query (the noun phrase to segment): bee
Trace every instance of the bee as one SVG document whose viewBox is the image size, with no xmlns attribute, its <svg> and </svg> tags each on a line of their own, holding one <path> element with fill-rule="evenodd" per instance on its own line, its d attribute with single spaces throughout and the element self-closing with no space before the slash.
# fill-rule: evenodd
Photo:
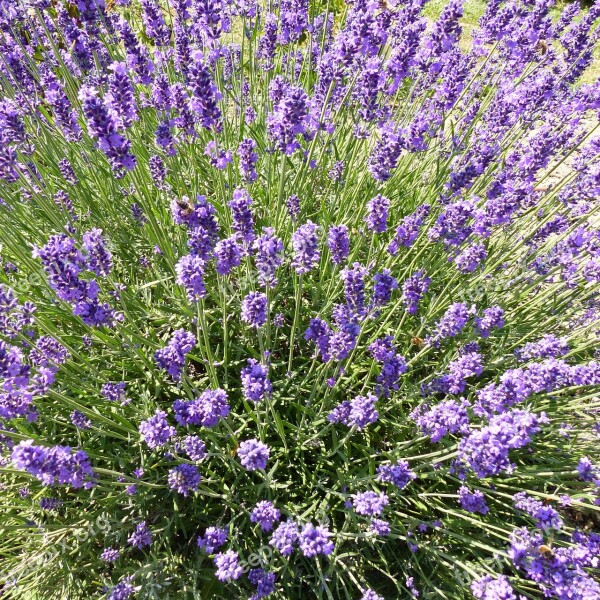
<svg viewBox="0 0 600 600">
<path fill-rule="evenodd" d="M 177 206 L 181 209 L 181 213 L 183 217 L 190 216 L 194 211 L 194 207 L 186 197 L 176 200 Z"/>
<path fill-rule="evenodd" d="M 383 11 L 390 11 L 388 12 L 394 13 L 398 11 L 397 4 L 395 4 L 389 0 L 379 0 L 379 9 Z"/>
<path fill-rule="evenodd" d="M 541 55 L 545 55 L 548 51 L 549 47 L 548 43 L 544 40 L 540 39 L 537 43 L 536 48 L 540 53 Z"/>
<path fill-rule="evenodd" d="M 540 554 L 544 559 L 549 560 L 553 559 L 555 556 L 554 552 L 551 547 L 550 547 L 546 545 L 542 544 L 537 549 Z"/>
<path fill-rule="evenodd" d="M 546 185 L 539 185 L 534 187 L 534 191 L 537 192 L 545 192 L 549 190 L 550 188 L 550 186 Z"/>
</svg>

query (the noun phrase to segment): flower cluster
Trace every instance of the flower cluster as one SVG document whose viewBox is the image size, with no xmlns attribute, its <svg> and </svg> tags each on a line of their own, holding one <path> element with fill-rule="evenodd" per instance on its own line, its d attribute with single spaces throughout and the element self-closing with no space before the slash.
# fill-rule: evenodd
<svg viewBox="0 0 600 600">
<path fill-rule="evenodd" d="M 600 86 L 593 74 L 598 60 L 600 5 L 553 7 L 551 1 L 488 1 L 477 27 L 462 0 L 449 0 L 437 11 L 423 0 L 401 2 L 280 0 L 0 0 L 0 503 L 2 507 L 2 594 L 58 598 L 238 597 L 243 598 L 446 598 L 591 600 L 598 598 L 600 469 L 597 459 L 600 313 L 600 138 L 595 127 Z"/>
<path fill-rule="evenodd" d="M 79 488 L 84 486 L 89 487 L 94 484 L 94 472 L 86 452 L 82 450 L 73 451 L 70 447 L 62 446 L 46 447 L 35 445 L 33 440 L 24 440 L 14 447 L 11 454 L 11 459 L 16 469 L 27 471 L 31 475 L 41 481 L 44 486 L 51 486 L 57 484 L 69 485 L 75 488 Z"/>
</svg>

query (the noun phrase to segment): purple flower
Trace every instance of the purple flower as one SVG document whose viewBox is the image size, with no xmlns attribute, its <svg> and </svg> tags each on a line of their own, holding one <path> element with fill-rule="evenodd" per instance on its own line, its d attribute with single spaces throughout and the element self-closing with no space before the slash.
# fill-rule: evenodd
<svg viewBox="0 0 600 600">
<path fill-rule="evenodd" d="M 209 156 L 211 165 L 219 170 L 223 170 L 233 161 L 232 151 L 218 148 L 215 140 L 210 140 L 205 148 L 205 155 Z"/>
<path fill-rule="evenodd" d="M 109 547 L 104 549 L 100 556 L 101 560 L 110 563 L 116 562 L 120 555 L 120 551 Z"/>
<path fill-rule="evenodd" d="M 375 307 L 382 307 L 389 303 L 393 290 L 398 289 L 398 281 L 391 275 L 391 271 L 388 269 L 383 269 L 382 272 L 374 274 L 373 282 L 374 280 L 373 289 L 373 297 L 372 302 Z"/>
<path fill-rule="evenodd" d="M 149 170 L 152 178 L 155 184 L 158 189 L 163 189 L 165 186 L 165 181 L 167 174 L 166 168 L 163 160 L 159 155 L 155 155 L 150 157 L 149 162 Z"/>
<path fill-rule="evenodd" d="M 414 213 L 405 217 L 396 230 L 394 239 L 390 243 L 387 249 L 390 254 L 396 255 L 401 246 L 410 247 L 414 244 L 419 234 L 420 229 L 426 217 L 428 216 L 430 209 L 430 205 L 422 205 L 416 209 Z"/>
<path fill-rule="evenodd" d="M 455 337 L 462 331 L 468 322 L 473 311 L 464 303 L 455 303 L 450 306 L 442 317 L 435 326 L 433 333 L 430 339 L 433 343 L 437 343 L 444 338 Z"/>
<path fill-rule="evenodd" d="M 482 358 L 480 353 L 475 351 L 471 352 L 466 352 L 448 364 L 448 374 L 444 375 L 433 380 L 431 384 L 422 388 L 424 393 L 435 392 L 440 392 L 450 394 L 459 394 L 463 393 L 466 387 L 466 380 L 471 377 L 481 375 L 483 371 Z"/>
<path fill-rule="evenodd" d="M 309 326 L 304 333 L 305 340 L 314 342 L 317 347 L 318 353 L 320 353 L 324 362 L 326 362 L 330 359 L 329 350 L 329 344 L 332 333 L 331 329 L 326 321 L 318 318 L 310 320 Z"/>
<path fill-rule="evenodd" d="M 298 541 L 300 532 L 297 524 L 292 520 L 288 520 L 288 521 L 281 523 L 275 530 L 269 542 L 269 544 L 279 550 L 283 556 L 288 556 L 293 552 L 294 544 Z"/>
<path fill-rule="evenodd" d="M 578 461 L 577 469 L 579 476 L 582 481 L 593 481 L 597 478 L 600 478 L 600 469 L 594 466 L 593 462 L 587 457 L 583 457 Z"/>
<path fill-rule="evenodd" d="M 29 358 L 32 364 L 39 367 L 42 366 L 46 367 L 63 364 L 69 357 L 69 353 L 65 347 L 57 340 L 50 336 L 41 336 L 38 340 L 34 348 L 30 351 Z"/>
<path fill-rule="evenodd" d="M 257 174 L 255 169 L 255 165 L 258 160 L 258 155 L 255 151 L 257 147 L 256 142 L 251 138 L 247 138 L 241 141 L 237 151 L 239 158 L 239 164 L 240 174 L 243 179 L 248 182 L 254 182 L 257 178 Z"/>
<path fill-rule="evenodd" d="M 275 236 L 273 228 L 263 228 L 263 234 L 256 239 L 253 244 L 254 258 L 258 272 L 258 280 L 260 285 L 265 286 L 274 286 L 278 283 L 275 275 L 276 271 L 281 265 L 283 261 L 283 252 L 284 248 L 282 240 Z"/>
<path fill-rule="evenodd" d="M 86 430 L 91 428 L 91 421 L 81 412 L 76 410 L 71 413 L 71 421 L 75 427 L 79 429 Z"/>
<path fill-rule="evenodd" d="M 65 181 L 71 185 L 77 185 L 78 181 L 77 177 L 69 160 L 65 158 L 59 161 L 58 165 L 62 176 L 65 180 Z"/>
<path fill-rule="evenodd" d="M 154 66 L 148 55 L 148 51 L 145 46 L 139 43 L 133 31 L 126 20 L 121 17 L 118 21 L 119 34 L 125 47 L 127 62 L 128 67 L 137 74 L 137 78 L 140 83 L 147 84 L 151 83 Z"/>
<path fill-rule="evenodd" d="M 188 80 L 189 88 L 192 94 L 190 105 L 196 114 L 196 120 L 203 127 L 210 130 L 220 131 L 222 126 L 221 121 L 222 117 L 218 102 L 221 98 L 221 94 L 212 79 L 202 51 L 199 50 L 192 53 L 192 60 L 188 69 Z"/>
<path fill-rule="evenodd" d="M 522 361 L 537 358 L 557 358 L 566 354 L 569 350 L 569 346 L 567 340 L 563 338 L 559 338 L 552 334 L 546 334 L 539 340 L 535 342 L 529 342 L 515 352 L 516 356 Z"/>
<path fill-rule="evenodd" d="M 217 425 L 220 419 L 224 418 L 229 414 L 230 408 L 227 393 L 223 390 L 218 388 L 214 390 L 210 389 L 205 390 L 198 398 L 190 401 L 180 400 L 176 400 L 173 405 L 176 420 L 178 424 L 182 426 L 189 425 L 208 427 L 213 427 Z"/>
<path fill-rule="evenodd" d="M 132 216 L 133 218 L 139 226 L 143 226 L 147 220 L 145 216 L 142 208 L 136 203 L 132 203 L 130 207 Z"/>
<path fill-rule="evenodd" d="M 382 596 L 378 594 L 372 590 L 365 590 L 360 600 L 384 600 L 383 596 Z"/>
<path fill-rule="evenodd" d="M 260 524 L 261 529 L 266 532 L 268 532 L 272 530 L 275 523 L 280 519 L 281 515 L 280 510 L 276 508 L 272 502 L 268 501 L 261 501 L 257 503 L 252 511 L 250 518 L 251 522 Z"/>
<path fill-rule="evenodd" d="M 501 329 L 504 325 L 504 319 L 503 321 L 504 310 L 498 306 L 493 306 L 484 310 L 481 317 L 477 316 L 474 320 L 475 327 L 482 338 L 488 338 L 492 329 Z"/>
<path fill-rule="evenodd" d="M 232 238 L 227 238 L 217 243 L 214 251 L 216 263 L 216 269 L 219 274 L 226 275 L 230 273 L 232 269 L 240 264 L 241 260 L 241 253 L 236 239 Z"/>
<path fill-rule="evenodd" d="M 260 469 L 265 469 L 266 467 L 270 452 L 268 447 L 257 439 L 254 438 L 241 442 L 237 452 L 240 459 L 241 463 L 247 470 L 252 471 Z"/>
<path fill-rule="evenodd" d="M 342 182 L 343 173 L 345 165 L 344 161 L 336 161 L 331 168 L 328 173 L 328 177 L 333 181 L 337 183 Z"/>
<path fill-rule="evenodd" d="M 334 549 L 334 543 L 328 540 L 332 535 L 324 526 L 315 526 L 308 522 L 303 528 L 299 534 L 298 540 L 300 549 L 305 557 L 313 557 L 319 554 L 328 555 L 332 553 Z"/>
<path fill-rule="evenodd" d="M 243 393 L 246 400 L 254 402 L 259 402 L 271 396 L 272 386 L 268 376 L 268 367 L 261 365 L 256 359 L 248 359 L 247 366 L 242 369 L 241 374 L 243 389 Z"/>
<path fill-rule="evenodd" d="M 380 139 L 378 139 L 374 149 L 368 160 L 368 170 L 376 181 L 387 181 L 392 175 L 392 170 L 396 168 L 397 163 L 401 153 L 405 145 L 402 134 L 393 123 L 387 123 L 381 129 Z"/>
<path fill-rule="evenodd" d="M 274 68 L 273 58 L 274 58 L 277 40 L 278 18 L 276 14 L 268 13 L 265 17 L 265 21 L 263 33 L 259 40 L 257 55 L 262 69 L 266 70 L 270 70 Z"/>
<path fill-rule="evenodd" d="M 190 333 L 180 328 L 174 332 L 167 346 L 156 351 L 155 355 L 155 359 L 159 367 L 166 370 L 172 378 L 179 381 L 185 364 L 185 355 L 193 349 L 196 344 L 195 337 Z"/>
<path fill-rule="evenodd" d="M 534 580 L 543 591 L 547 597 L 566 598 L 597 598 L 600 594 L 600 585 L 583 567 L 598 567 L 597 559 L 599 546 L 598 537 L 594 534 L 588 537 L 576 531 L 573 535 L 574 546 L 568 547 L 558 547 L 552 551 L 553 556 L 549 557 L 540 553 L 538 549 L 544 542 L 543 536 L 537 533 L 531 533 L 525 527 L 513 531 L 510 537 L 511 543 L 508 553 L 515 566 L 524 572 L 528 579 Z"/>
<path fill-rule="evenodd" d="M 248 579 L 253 585 L 257 586 L 257 591 L 248 600 L 259 600 L 272 594 L 275 590 L 275 581 L 276 577 L 274 573 L 267 572 L 262 569 L 251 569 L 248 575 Z"/>
<path fill-rule="evenodd" d="M 300 211 L 300 198 L 296 195 L 292 195 L 287 198 L 286 203 L 286 207 L 289 214 L 291 218 L 295 221 L 299 215 Z"/>
<path fill-rule="evenodd" d="M 241 317 L 243 321 L 254 327 L 259 328 L 265 324 L 267 320 L 267 313 L 268 307 L 266 294 L 259 292 L 251 292 L 243 299 L 242 306 Z"/>
<path fill-rule="evenodd" d="M 132 170 L 136 164 L 136 159 L 130 152 L 131 142 L 125 139 L 119 132 L 120 127 L 116 118 L 103 101 L 98 97 L 97 92 L 88 86 L 82 86 L 79 95 L 82 105 L 84 114 L 88 123 L 88 130 L 91 137 L 98 139 L 98 146 L 106 155 L 116 176 L 123 177 L 125 170 Z"/>
<path fill-rule="evenodd" d="M 476 243 L 466 247 L 460 254 L 458 254 L 454 259 L 455 265 L 460 272 L 465 273 L 472 273 L 487 257 L 487 251 L 483 243 Z"/>
<path fill-rule="evenodd" d="M 518 600 L 506 576 L 500 574 L 496 580 L 491 575 L 487 575 L 471 583 L 471 590 L 475 598 L 479 600 Z"/>
<path fill-rule="evenodd" d="M 201 477 L 196 466 L 188 464 L 181 464 L 169 471 L 168 478 L 168 482 L 170 489 L 174 490 L 187 497 L 190 491 L 195 491 L 201 481 Z"/>
<path fill-rule="evenodd" d="M 169 28 L 166 24 L 160 6 L 156 0 L 141 0 L 142 12 L 142 16 L 146 34 L 152 39 L 157 46 L 169 46 L 171 33 Z"/>
<path fill-rule="evenodd" d="M 377 470 L 378 476 L 378 480 L 384 482 L 391 483 L 400 489 L 404 489 L 410 482 L 416 478 L 416 474 L 411 470 L 407 461 L 400 460 L 396 465 L 380 465 Z"/>
<path fill-rule="evenodd" d="M 501 375 L 499 385 L 491 383 L 477 391 L 477 400 L 474 407 L 474 412 L 481 416 L 489 416 L 496 412 L 504 412 L 513 405 L 521 402 L 527 398 L 530 394 L 531 390 L 527 385 L 525 374 L 522 369 L 510 369 Z"/>
<path fill-rule="evenodd" d="M 194 3 L 194 9 L 192 33 L 197 42 L 204 46 L 213 46 L 220 37 L 222 33 L 229 30 L 229 25 L 228 12 L 225 5 L 219 0 L 196 0 Z"/>
<path fill-rule="evenodd" d="M 215 566 L 217 567 L 216 576 L 220 581 L 228 581 L 237 580 L 242 574 L 244 569 L 239 563 L 239 556 L 237 552 L 231 550 L 225 551 L 227 552 L 217 554 L 214 559 Z"/>
<path fill-rule="evenodd" d="M 86 267 L 86 262 L 82 253 L 76 248 L 74 240 L 64 235 L 54 235 L 49 238 L 45 246 L 34 249 L 34 257 L 39 257 L 43 264 L 51 286 L 61 300 L 72 303 L 82 300 L 91 295 L 97 295 L 98 287 L 90 288 L 90 284 L 80 279 L 79 275 Z"/>
<path fill-rule="evenodd" d="M 348 229 L 347 225 L 340 225 L 338 226 L 333 226 L 329 229 L 327 242 L 331 255 L 332 261 L 337 264 L 343 263 L 349 255 L 350 247 L 350 243 Z"/>
<path fill-rule="evenodd" d="M 189 435 L 184 438 L 183 443 L 183 448 L 191 461 L 201 461 L 206 455 L 206 445 L 198 436 L 194 435 Z"/>
<path fill-rule="evenodd" d="M 129 399 L 126 398 L 126 394 L 125 390 L 126 384 L 125 382 L 107 382 L 102 386 L 101 391 L 102 396 L 106 398 L 107 400 L 115 402 L 119 402 L 123 405 L 129 403 Z"/>
<path fill-rule="evenodd" d="M 375 233 L 381 233 L 385 232 L 387 228 L 388 214 L 390 203 L 389 199 L 381 195 L 377 195 L 367 203 L 367 215 L 365 219 L 368 228 Z"/>
<path fill-rule="evenodd" d="M 540 431 L 540 425 L 546 423 L 548 420 L 545 414 L 541 413 L 539 417 L 525 410 L 512 410 L 505 413 L 491 417 L 488 425 L 478 430 L 473 431 L 459 442 L 459 460 L 467 464 L 480 479 L 508 470 L 512 470 L 512 466 L 509 460 L 509 450 L 525 447 L 531 440 L 532 436 Z"/>
<path fill-rule="evenodd" d="M 468 227 L 467 223 L 474 213 L 474 201 L 468 200 L 461 200 L 447 206 L 446 208 L 437 219 L 435 225 L 428 230 L 428 238 L 434 241 L 442 240 L 449 245 L 458 245 L 468 238 L 472 231 L 472 227 Z"/>
<path fill-rule="evenodd" d="M 463 485 L 458 489 L 459 498 L 459 502 L 462 508 L 467 511 L 473 513 L 477 513 L 485 515 L 490 511 L 485 501 L 485 497 L 482 491 L 476 490 L 472 493 L 469 488 Z"/>
<path fill-rule="evenodd" d="M 345 401 L 339 404 L 328 416 L 329 421 L 333 423 L 342 423 L 350 427 L 355 426 L 359 431 L 368 425 L 377 421 L 379 415 L 375 407 L 377 401 L 377 397 L 371 393 L 366 396 L 357 396 L 350 401 Z"/>
<path fill-rule="evenodd" d="M 215 527 L 207 527 L 203 536 L 199 536 L 197 542 L 199 547 L 204 549 L 208 554 L 212 554 L 217 549 L 223 545 L 228 540 L 228 534 L 227 529 Z"/>
<path fill-rule="evenodd" d="M 384 536 L 388 536 L 391 532 L 391 528 L 389 522 L 381 519 L 376 518 L 372 518 L 369 525 L 369 531 L 377 535 Z"/>
<path fill-rule="evenodd" d="M 138 548 L 142 549 L 151 545 L 152 541 L 152 534 L 145 521 L 143 521 L 137 525 L 136 530 L 129 536 L 128 541 L 129 544 Z"/>
<path fill-rule="evenodd" d="M 233 193 L 233 199 L 227 203 L 232 212 L 232 228 L 235 234 L 235 238 L 247 245 L 251 245 L 255 238 L 254 227 L 254 218 L 251 210 L 252 200 L 246 190 L 242 189 L 236 189 Z"/>
<path fill-rule="evenodd" d="M 207 293 L 204 282 L 204 277 L 205 261 L 201 258 L 192 254 L 189 254 L 179 259 L 178 263 L 176 264 L 177 282 L 184 286 L 188 297 L 191 302 L 194 302 L 201 298 L 205 297 Z"/>
<path fill-rule="evenodd" d="M 128 76 L 127 64 L 120 62 L 116 62 L 110 67 L 114 73 L 109 77 L 109 89 L 106 98 L 106 102 L 113 114 L 117 115 L 121 125 L 124 128 L 130 127 L 134 121 L 138 119 L 134 88 Z"/>
<path fill-rule="evenodd" d="M 281 85 L 279 93 L 271 95 L 271 99 L 275 98 L 273 102 L 273 110 L 267 114 L 267 132 L 275 147 L 289 156 L 301 147 L 295 137 L 299 134 L 310 134 L 309 101 L 306 92 L 300 87 L 293 86 L 287 83 L 277 81 Z"/>
<path fill-rule="evenodd" d="M 320 258 L 320 251 L 318 250 L 317 225 L 309 220 L 292 234 L 292 244 L 294 252 L 294 257 L 292 265 L 298 274 L 305 274 L 318 265 Z"/>
<path fill-rule="evenodd" d="M 469 421 L 467 410 L 468 402 L 464 401 L 459 402 L 451 399 L 442 402 L 429 409 L 428 405 L 424 404 L 418 407 L 411 412 L 410 416 L 425 435 L 429 436 L 432 442 L 435 443 L 439 441 L 448 434 L 460 433 L 465 434 L 469 432 Z"/>
<path fill-rule="evenodd" d="M 173 156 L 176 154 L 175 141 L 171 127 L 171 121 L 164 121 L 159 123 L 155 132 L 156 144 L 165 151 L 168 156 Z M 159 185 L 162 186 L 161 179 L 164 183 L 164 177 L 159 175 Z M 164 167 L 164 163 L 158 166 L 155 162 L 154 168 L 162 166 Z"/>
<path fill-rule="evenodd" d="M 425 276 L 424 271 L 418 271 L 403 282 L 402 291 L 403 289 L 402 300 L 408 313 L 413 314 L 417 313 L 419 302 L 427 292 L 431 281 L 429 277 Z"/>
<path fill-rule="evenodd" d="M 368 272 L 366 268 L 356 261 L 351 268 L 347 267 L 342 270 L 340 275 L 344 284 L 345 299 L 347 307 L 350 313 L 356 318 L 364 315 L 366 311 L 365 288 L 365 278 Z"/>
<path fill-rule="evenodd" d="M 397 390 L 399 387 L 399 377 L 408 370 L 406 360 L 401 355 L 397 353 L 391 336 L 378 339 L 369 346 L 369 350 L 375 360 L 382 363 L 382 368 L 380 373 L 377 378 L 378 386 L 375 391 L 380 395 L 388 397 L 391 390 Z"/>
<path fill-rule="evenodd" d="M 63 503 L 61 499 L 55 498 L 41 498 L 39 504 L 41 510 L 52 511 L 56 510 L 61 507 Z"/>
<path fill-rule="evenodd" d="M 282 0 L 280 12 L 281 16 L 281 20 L 280 24 L 281 30 L 278 37 L 279 44 L 284 45 L 298 40 L 308 25 L 309 12 L 308 7 L 308 0 Z"/>
<path fill-rule="evenodd" d="M 524 512 L 536 519 L 536 527 L 545 531 L 553 529 L 559 531 L 562 527 L 563 521 L 558 512 L 553 508 L 529 496 L 524 492 L 519 492 L 513 496 L 513 499 L 515 508 Z"/>
<path fill-rule="evenodd" d="M 44 96 L 49 105 L 54 109 L 54 115 L 56 123 L 58 124 L 66 139 L 70 141 L 78 141 L 81 137 L 81 128 L 78 123 L 78 114 L 73 108 L 68 98 L 60 81 L 49 71 L 42 76 L 41 80 L 44 90 Z M 66 172 L 68 175 L 64 178 L 71 184 L 75 178 L 72 168 L 69 172 L 64 163 L 62 164 L 66 171 L 60 170 L 64 177 Z M 64 159 L 69 167 L 71 165 Z"/>
<path fill-rule="evenodd" d="M 164 445 L 168 440 L 176 435 L 175 427 L 169 426 L 166 417 L 166 413 L 158 409 L 153 416 L 140 424 L 139 430 L 144 440 L 151 450 Z"/>
<path fill-rule="evenodd" d="M 131 585 L 132 577 L 128 576 L 119 582 L 110 592 L 107 596 L 107 600 L 127 600 L 131 595 L 135 593 L 135 588 Z"/>
<path fill-rule="evenodd" d="M 389 503 L 389 499 L 385 493 L 378 493 L 372 491 L 368 491 L 353 495 L 353 505 L 357 514 L 371 516 L 381 515 L 383 513 L 384 509 Z"/>
<path fill-rule="evenodd" d="M 66 446 L 43 447 L 34 445 L 33 440 L 23 440 L 12 449 L 11 459 L 16 469 L 26 471 L 41 481 L 43 485 L 48 486 L 58 484 L 70 485 L 77 489 L 92 482 L 94 473 L 87 454 L 81 450 L 77 450 L 73 453 L 70 447 Z"/>
</svg>

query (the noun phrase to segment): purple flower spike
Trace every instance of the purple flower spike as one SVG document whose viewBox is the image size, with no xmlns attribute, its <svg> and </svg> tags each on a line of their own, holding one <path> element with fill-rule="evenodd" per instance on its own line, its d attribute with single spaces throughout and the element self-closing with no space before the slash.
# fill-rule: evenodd
<svg viewBox="0 0 600 600">
<path fill-rule="evenodd" d="M 195 347 L 196 343 L 195 337 L 190 333 L 182 329 L 175 331 L 167 346 L 155 352 L 155 359 L 159 367 L 166 370 L 172 378 L 179 381 L 185 364 L 185 355 Z"/>
<path fill-rule="evenodd" d="M 144 440 L 151 450 L 164 445 L 168 440 L 176 435 L 175 428 L 168 425 L 166 418 L 166 412 L 157 410 L 154 416 L 141 423 L 139 430 Z"/>
<path fill-rule="evenodd" d="M 265 469 L 266 467 L 270 452 L 269 448 L 264 444 L 256 439 L 252 439 L 241 442 L 237 452 L 240 459 L 241 463 L 247 470 L 252 471 L 260 469 Z"/>
<path fill-rule="evenodd" d="M 196 466 L 187 464 L 182 464 L 169 471 L 168 480 L 169 487 L 173 490 L 185 496 L 196 490 L 201 480 L 201 478 Z"/>
<path fill-rule="evenodd" d="M 259 292 L 250 292 L 244 299 L 242 303 L 242 312 L 241 317 L 243 321 L 252 326 L 258 328 L 262 327 L 267 322 L 267 313 L 268 307 L 266 294 Z"/>
<path fill-rule="evenodd" d="M 272 530 L 275 523 L 279 521 L 281 515 L 280 511 L 276 508 L 272 502 L 268 501 L 259 501 L 252 511 L 250 519 L 252 523 L 258 523 L 263 531 L 268 532 Z"/>
<path fill-rule="evenodd" d="M 304 526 L 299 535 L 299 547 L 305 557 L 313 557 L 319 554 L 328 555 L 332 553 L 334 549 L 334 543 L 329 538 L 333 536 L 324 526 L 315 526 L 310 523 Z"/>
<path fill-rule="evenodd" d="M 317 229 L 317 225 L 310 221 L 309 221 L 296 230 L 292 236 L 292 244 L 294 252 L 294 257 L 292 265 L 298 274 L 305 274 L 317 266 L 320 259 L 320 251 L 318 250 Z"/>
<path fill-rule="evenodd" d="M 225 551 L 227 552 L 217 554 L 214 559 L 215 566 L 217 567 L 216 576 L 220 581 L 231 581 L 239 579 L 243 572 L 243 568 L 239 562 L 239 556 L 237 552 L 231 550 Z"/>
<path fill-rule="evenodd" d="M 388 214 L 390 204 L 390 200 L 379 194 L 367 203 L 367 215 L 365 219 L 368 228 L 375 233 L 381 233 L 385 232 L 387 228 Z"/>
<path fill-rule="evenodd" d="M 260 402 L 271 396 L 272 386 L 268 376 L 268 368 L 262 365 L 255 359 L 248 359 L 247 366 L 242 369 L 241 375 L 244 397 L 249 401 L 256 402 Z"/>
</svg>

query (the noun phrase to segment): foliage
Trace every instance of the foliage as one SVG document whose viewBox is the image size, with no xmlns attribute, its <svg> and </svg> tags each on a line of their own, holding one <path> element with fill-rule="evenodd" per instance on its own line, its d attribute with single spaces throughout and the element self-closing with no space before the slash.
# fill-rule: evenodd
<svg viewBox="0 0 600 600">
<path fill-rule="evenodd" d="M 598 83 L 580 86 L 597 42 L 596 5 L 580 16 L 576 4 L 552 23 L 548 2 L 489 3 L 468 49 L 461 46 L 461 3 L 449 1 L 431 27 L 423 15 L 423 2 L 330 4 L 293 0 L 259 6 L 251 0 L 68 1 L 0 0 L 1 51 L 0 152 L 0 402 L 1 592 L 8 598 L 318 598 L 575 598 L 598 599 L 598 393 L 600 365 L 596 359 L 600 273 Z"/>
</svg>

